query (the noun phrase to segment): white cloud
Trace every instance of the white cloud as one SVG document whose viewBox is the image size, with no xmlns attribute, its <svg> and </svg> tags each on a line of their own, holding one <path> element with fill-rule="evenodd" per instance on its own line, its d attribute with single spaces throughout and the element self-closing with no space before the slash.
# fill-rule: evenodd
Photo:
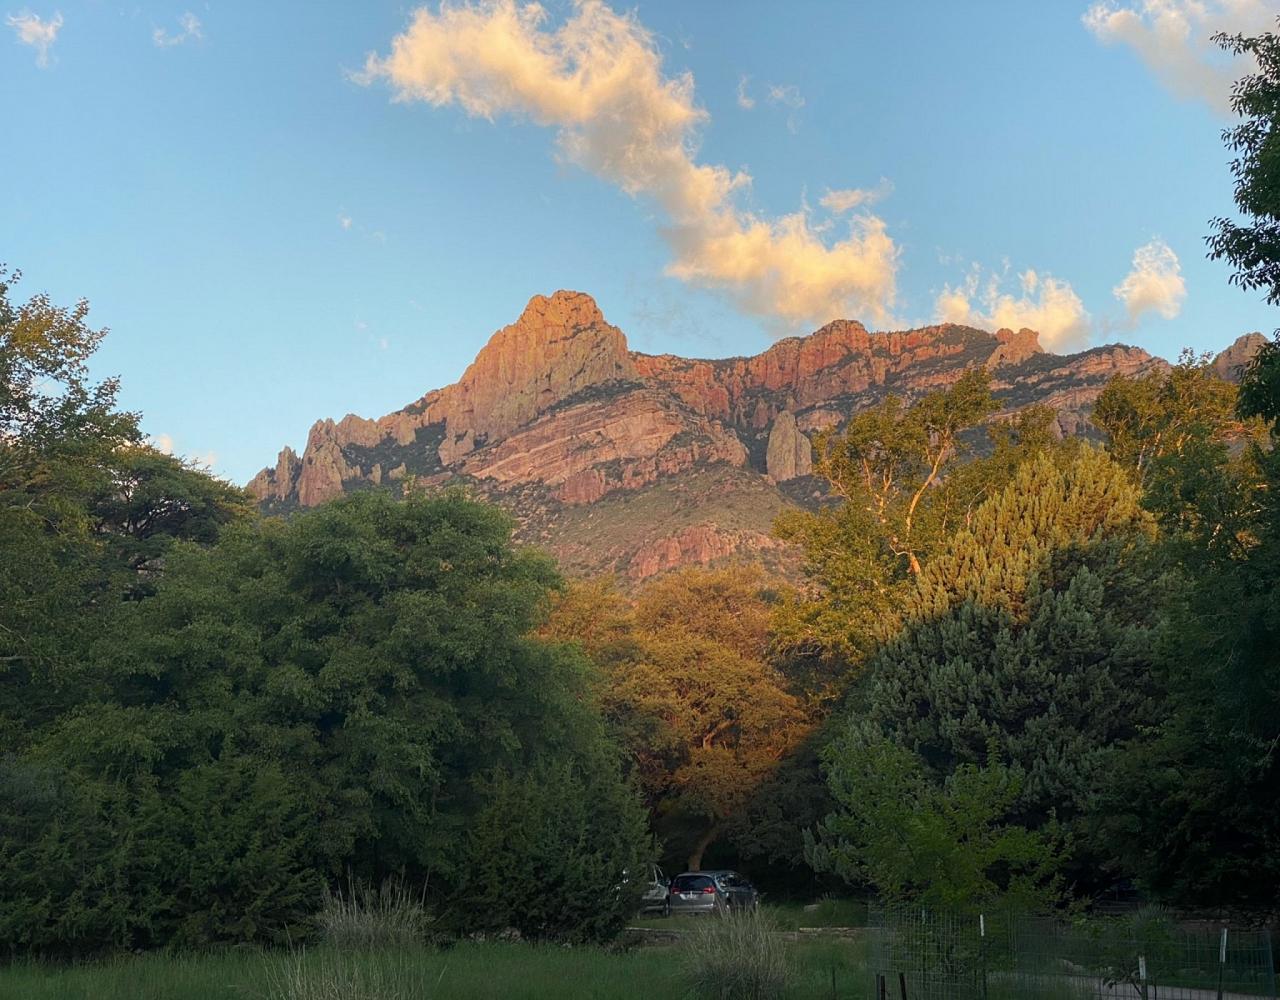
<svg viewBox="0 0 1280 1000">
<path fill-rule="evenodd" d="M 1124 304 L 1130 324 L 1134 326 L 1146 312 L 1155 312 L 1166 319 L 1172 319 L 1179 315 L 1186 293 L 1186 287 L 1181 272 L 1179 259 L 1171 248 L 1161 240 L 1155 239 L 1135 251 L 1131 271 L 1114 290 L 1114 295 Z"/>
<path fill-rule="evenodd" d="M 837 215 L 852 211 L 857 208 L 872 204 L 888 196 L 892 191 L 892 185 L 887 179 L 883 179 L 875 189 L 829 189 L 818 202 L 830 212 Z"/>
<path fill-rule="evenodd" d="M 984 282 L 981 270 L 975 266 L 965 280 L 957 286 L 946 285 L 934 304 L 939 321 L 966 324 L 994 330 L 1030 328 L 1039 334 L 1042 346 L 1051 351 L 1061 352 L 1081 349 L 1087 345 L 1092 327 L 1091 319 L 1081 300 L 1068 282 L 1028 269 L 1016 275 L 1020 291 L 1017 296 L 1004 289 L 1008 272 L 990 275 Z"/>
<path fill-rule="evenodd" d="M 19 14 L 7 16 L 6 23 L 14 29 L 19 41 L 23 44 L 33 47 L 36 51 L 36 65 L 42 68 L 48 67 L 49 61 L 49 53 L 64 22 L 60 12 L 56 12 L 52 18 L 47 21 L 25 10 Z"/>
<path fill-rule="evenodd" d="M 633 15 L 619 15 L 598 0 L 579 0 L 566 22 L 554 28 L 541 5 L 507 0 L 482 1 L 416 11 L 407 30 L 393 39 L 388 56 L 370 55 L 358 82 L 387 81 L 399 101 L 422 101 L 437 107 L 455 104 L 472 117 L 520 116 L 555 130 L 562 158 L 614 183 L 628 194 L 654 200 L 667 220 L 662 232 L 674 255 L 667 272 L 683 281 L 724 292 L 740 309 L 766 317 L 782 330 L 844 316 L 886 322 L 894 300 L 898 251 L 882 220 L 866 213 L 849 218 L 844 236 L 833 241 L 811 225 L 804 210 L 771 219 L 742 207 L 738 199 L 753 181 L 748 173 L 697 161 L 697 135 L 708 114 L 695 104 L 692 74 L 665 75 L 655 40 Z"/>
<path fill-rule="evenodd" d="M 154 28 L 152 35 L 154 44 L 158 47 L 170 47 L 183 44 L 189 40 L 199 40 L 203 39 L 202 25 L 198 18 L 188 10 L 177 19 L 181 30 L 171 35 L 163 28 Z"/>
<path fill-rule="evenodd" d="M 747 89 L 750 80 L 749 76 L 744 75 L 740 77 L 737 89 L 737 103 L 739 107 L 745 110 L 750 110 L 754 108 L 756 104 L 756 100 L 748 94 Z"/>
<path fill-rule="evenodd" d="M 210 471 L 216 463 L 218 457 L 216 452 L 212 451 L 189 454 L 178 454 L 174 438 L 165 432 L 160 434 L 149 436 L 147 441 L 150 446 L 163 454 L 177 457 L 187 463 L 202 467 Z"/>
<path fill-rule="evenodd" d="M 351 228 L 353 221 L 351 217 L 344 214 L 340 213 L 338 217 L 339 224 L 343 230 L 348 230 Z"/>
<path fill-rule="evenodd" d="M 1277 12 L 1273 0 L 1142 0 L 1122 6 L 1111 0 L 1094 3 L 1083 16 L 1084 25 L 1101 43 L 1129 45 L 1164 85 L 1181 98 L 1203 100 L 1220 112 L 1228 112 L 1231 85 L 1234 80 L 1257 67 L 1253 58 L 1233 58 L 1212 42 L 1210 36 L 1217 31 L 1250 35 L 1274 29 Z"/>
<path fill-rule="evenodd" d="M 794 109 L 799 109 L 805 105 L 805 100 L 796 85 L 784 85 L 770 84 L 768 88 L 768 100 L 771 105 L 782 105 Z"/>
</svg>

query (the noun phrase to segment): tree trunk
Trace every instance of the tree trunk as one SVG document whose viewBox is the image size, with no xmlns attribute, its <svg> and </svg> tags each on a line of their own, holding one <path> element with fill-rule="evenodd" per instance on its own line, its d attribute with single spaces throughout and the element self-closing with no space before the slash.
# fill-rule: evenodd
<svg viewBox="0 0 1280 1000">
<path fill-rule="evenodd" d="M 718 836 L 720 832 L 719 824 L 712 824 L 700 837 L 688 858 L 688 871 L 700 871 L 702 859 L 706 850 Z"/>
</svg>

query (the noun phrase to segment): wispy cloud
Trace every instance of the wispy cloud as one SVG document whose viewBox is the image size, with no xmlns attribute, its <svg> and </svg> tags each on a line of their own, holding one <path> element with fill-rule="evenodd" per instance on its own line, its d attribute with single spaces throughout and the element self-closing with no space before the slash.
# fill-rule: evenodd
<svg viewBox="0 0 1280 1000">
<path fill-rule="evenodd" d="M 787 129 L 794 134 L 799 130 L 799 110 L 805 106 L 805 100 L 797 86 L 789 85 L 769 84 L 767 91 L 767 100 L 770 105 L 788 108 Z"/>
<path fill-rule="evenodd" d="M 893 190 L 892 183 L 883 178 L 874 189 L 829 189 L 821 198 L 819 203 L 830 212 L 837 215 L 846 213 L 879 201 L 888 196 Z"/>
<path fill-rule="evenodd" d="M 1186 288 L 1177 255 L 1168 245 L 1158 238 L 1135 250 L 1131 270 L 1114 290 L 1114 296 L 1124 304 L 1130 325 L 1135 325 L 1145 314 L 1153 312 L 1166 319 L 1173 319 L 1178 316 L 1186 296 Z"/>
<path fill-rule="evenodd" d="M 339 213 L 338 220 L 340 227 L 344 230 L 350 230 L 352 226 L 353 222 L 352 218 L 344 213 Z"/>
<path fill-rule="evenodd" d="M 1092 4 L 1082 18 L 1085 27 L 1104 44 L 1119 44 L 1131 47 L 1161 82 L 1180 98 L 1204 101 L 1220 112 L 1228 112 L 1231 82 L 1257 66 L 1255 60 L 1230 57 L 1210 40 L 1214 32 L 1254 34 L 1274 29 L 1277 13 L 1273 0 L 1142 0 L 1122 5 L 1110 0 Z"/>
<path fill-rule="evenodd" d="M 192 12 L 186 11 L 178 18 L 178 22 L 180 30 L 172 34 L 160 27 L 155 28 L 152 33 L 153 43 L 158 47 L 171 47 L 181 45 L 189 41 L 197 41 L 203 39 L 203 31 L 201 22 Z"/>
<path fill-rule="evenodd" d="M 750 96 L 747 89 L 750 81 L 750 76 L 744 75 L 740 77 L 736 94 L 737 103 L 739 107 L 745 110 L 749 110 L 754 109 L 756 102 L 754 98 Z"/>
<path fill-rule="evenodd" d="M 992 330 L 1029 328 L 1038 332 L 1043 347 L 1058 352 L 1080 349 L 1088 344 L 1093 324 L 1080 298 L 1068 282 L 1028 269 L 1016 275 L 1017 290 L 1009 291 L 1010 279 L 1007 267 L 1002 273 L 985 275 L 980 267 L 974 265 L 966 279 L 956 286 L 946 285 L 934 304 L 939 321 L 972 325 Z"/>
<path fill-rule="evenodd" d="M 673 254 L 667 273 L 683 281 L 722 292 L 744 311 L 767 318 L 779 331 L 843 316 L 885 322 L 894 302 L 898 249 L 880 218 L 863 212 L 849 217 L 843 237 L 833 241 L 811 224 L 804 210 L 770 219 L 743 207 L 740 198 L 753 181 L 747 172 L 697 161 L 697 137 L 708 113 L 695 103 L 692 74 L 667 75 L 653 35 L 632 14 L 620 15 L 598 0 L 581 0 L 562 24 L 553 28 L 543 6 L 511 0 L 485 0 L 416 11 L 408 28 L 392 40 L 389 55 L 370 55 L 358 82 L 386 81 L 399 101 L 421 101 L 437 107 L 455 105 L 471 116 L 492 121 L 498 115 L 519 116 L 556 131 L 561 157 L 615 184 L 626 193 L 653 200 L 666 218 L 661 231 Z M 800 97 L 785 90 L 778 100 Z"/>
<path fill-rule="evenodd" d="M 767 94 L 767 98 L 770 104 L 781 105 L 794 109 L 799 109 L 805 105 L 805 100 L 797 86 L 790 85 L 769 84 Z"/>
<path fill-rule="evenodd" d="M 6 16 L 6 22 L 15 32 L 19 41 L 23 44 L 30 46 L 36 50 L 36 65 L 42 68 L 48 67 L 50 51 L 64 22 L 61 12 L 57 12 L 47 21 L 35 14 L 25 10 L 18 14 Z"/>
</svg>

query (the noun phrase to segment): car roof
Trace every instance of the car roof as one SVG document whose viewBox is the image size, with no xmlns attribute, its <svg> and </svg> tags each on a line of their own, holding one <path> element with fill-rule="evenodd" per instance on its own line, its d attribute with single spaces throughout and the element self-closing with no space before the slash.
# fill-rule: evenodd
<svg viewBox="0 0 1280 1000">
<path fill-rule="evenodd" d="M 738 871 L 725 869 L 715 869 L 713 870 L 687 871 L 675 877 L 693 876 L 702 876 L 713 877 L 729 875 L 738 875 Z"/>
</svg>

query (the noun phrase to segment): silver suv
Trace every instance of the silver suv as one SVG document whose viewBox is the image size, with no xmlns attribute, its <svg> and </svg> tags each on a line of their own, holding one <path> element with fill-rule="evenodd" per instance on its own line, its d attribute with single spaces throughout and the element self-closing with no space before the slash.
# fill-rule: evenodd
<svg viewBox="0 0 1280 1000">
<path fill-rule="evenodd" d="M 759 894 L 747 879 L 737 872 L 728 870 L 711 870 L 706 871 L 682 873 L 671 881 L 669 893 L 669 912 L 673 914 L 710 914 L 723 915 L 733 911 L 757 910 L 759 903 Z"/>
</svg>

